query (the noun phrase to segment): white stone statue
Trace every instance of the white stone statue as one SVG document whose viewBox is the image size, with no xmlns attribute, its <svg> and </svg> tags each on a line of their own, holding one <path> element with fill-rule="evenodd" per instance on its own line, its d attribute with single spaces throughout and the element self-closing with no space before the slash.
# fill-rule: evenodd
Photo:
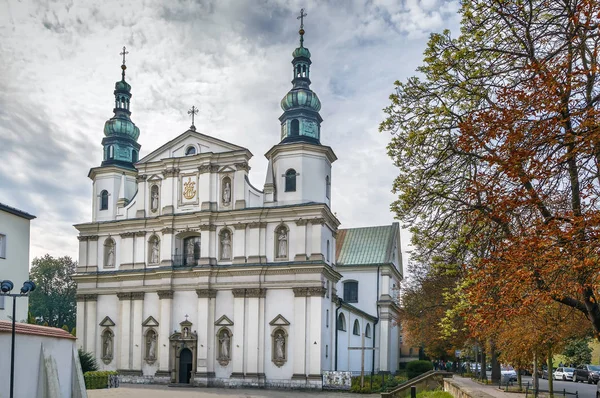
<svg viewBox="0 0 600 398">
<path fill-rule="evenodd" d="M 187 254 L 186 263 L 189 265 L 194 263 L 194 242 L 191 238 L 188 242 L 187 240 L 187 246 L 186 251 L 187 249 Z"/>
<path fill-rule="evenodd" d="M 157 189 L 153 189 L 152 195 L 151 208 L 154 211 L 158 209 L 159 194 Z"/>
<path fill-rule="evenodd" d="M 231 199 L 231 191 L 230 184 L 229 182 L 225 182 L 223 192 L 223 203 L 225 204 L 229 204 Z"/>
<path fill-rule="evenodd" d="M 221 334 L 221 338 L 219 340 L 221 345 L 220 350 L 220 358 L 223 359 L 229 359 L 230 357 L 230 337 L 228 332 L 224 330 Z"/>
<path fill-rule="evenodd" d="M 159 261 L 159 242 L 156 238 L 152 243 L 151 254 L 151 258 L 150 263 L 155 264 L 157 264 Z"/>
<path fill-rule="evenodd" d="M 286 230 L 282 228 L 279 233 L 278 238 L 278 257 L 287 257 L 287 246 L 288 248 L 287 239 L 287 234 Z"/>
<path fill-rule="evenodd" d="M 114 267 L 115 263 L 115 255 L 114 250 L 115 252 L 115 247 L 114 243 L 110 242 L 108 245 L 108 250 L 106 262 L 106 266 L 109 267 Z"/>
<path fill-rule="evenodd" d="M 103 358 L 108 359 L 112 358 L 113 345 L 112 338 L 112 333 L 110 332 L 105 332 L 103 336 L 104 337 L 103 346 Z"/>
<path fill-rule="evenodd" d="M 283 334 L 284 333 L 279 332 L 276 336 L 275 341 L 275 359 L 282 360 L 286 359 L 285 358 L 285 338 Z"/>
<path fill-rule="evenodd" d="M 230 259 L 231 257 L 231 241 L 230 237 L 229 232 L 225 231 L 222 235 L 221 244 L 221 258 L 224 259 Z"/>
<path fill-rule="evenodd" d="M 156 334 L 153 332 L 149 333 L 148 334 L 148 338 L 147 342 L 148 350 L 147 355 L 147 359 L 152 360 L 156 359 L 156 339 L 157 341 Z"/>
<path fill-rule="evenodd" d="M 189 336 L 189 331 L 188 327 L 184 327 L 183 332 L 183 338 L 188 338 Z"/>
</svg>

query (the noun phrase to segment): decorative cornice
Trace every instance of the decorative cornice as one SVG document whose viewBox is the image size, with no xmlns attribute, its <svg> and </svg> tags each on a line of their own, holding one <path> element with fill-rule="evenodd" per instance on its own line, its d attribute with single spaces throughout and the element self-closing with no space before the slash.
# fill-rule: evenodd
<svg viewBox="0 0 600 398">
<path fill-rule="evenodd" d="M 203 174 L 209 172 L 210 168 L 208 164 L 206 164 L 198 167 L 198 170 L 200 174 Z"/>
<path fill-rule="evenodd" d="M 145 175 L 138 175 L 136 178 L 137 182 L 141 182 L 146 181 L 147 177 L 147 175 L 143 174 Z"/>
<path fill-rule="evenodd" d="M 122 301 L 123 300 L 130 300 L 131 298 L 131 293 L 129 292 L 119 292 L 121 293 L 117 293 L 117 295 L 118 299 Z"/>
<path fill-rule="evenodd" d="M 172 299 L 173 297 L 173 293 L 175 293 L 171 290 L 160 290 L 162 291 L 157 291 L 157 292 L 159 299 Z"/>
<path fill-rule="evenodd" d="M 135 236 L 135 233 L 133 232 L 127 232 L 119 234 L 121 238 L 124 238 L 131 237 Z"/>
<path fill-rule="evenodd" d="M 267 224 L 266 222 L 250 222 L 252 223 L 248 223 L 248 227 L 251 228 L 264 228 L 268 225 Z"/>
<path fill-rule="evenodd" d="M 168 168 L 164 169 L 162 173 L 165 178 L 168 177 L 172 177 L 177 176 L 180 170 L 178 168 L 172 167 L 174 168 Z"/>
<path fill-rule="evenodd" d="M 80 242 L 82 241 L 86 241 L 88 240 L 88 236 L 79 236 L 77 237 Z"/>
<path fill-rule="evenodd" d="M 76 300 L 77 302 L 88 301 L 97 301 L 98 295 L 99 294 L 77 294 L 76 296 Z"/>
<path fill-rule="evenodd" d="M 249 223 L 238 223 L 233 225 L 235 230 L 245 230 L 247 228 L 248 224 Z"/>
<path fill-rule="evenodd" d="M 146 236 L 147 231 L 137 231 L 139 232 L 135 232 L 135 236 L 138 237 L 142 237 Z"/>
<path fill-rule="evenodd" d="M 168 227 L 166 227 L 162 229 L 161 232 L 163 235 L 168 234 L 173 234 L 174 230 L 175 229 Z"/>
<path fill-rule="evenodd" d="M 203 231 L 208 231 L 210 227 L 210 224 L 202 224 L 204 225 L 200 225 L 200 230 Z"/>
<path fill-rule="evenodd" d="M 214 173 L 219 171 L 219 166 L 217 165 L 211 164 L 209 169 L 210 171 L 210 172 Z"/>
<path fill-rule="evenodd" d="M 296 225 L 299 226 L 303 226 L 307 225 L 308 221 L 307 219 L 301 219 L 303 218 L 296 220 Z"/>
<path fill-rule="evenodd" d="M 325 219 L 323 218 L 315 218 L 310 220 L 310 223 L 314 225 L 319 224 L 324 225 L 325 223 Z"/>
<path fill-rule="evenodd" d="M 247 162 L 242 162 L 244 163 L 235 163 L 234 165 L 237 171 L 238 170 L 244 170 L 248 172 L 250 170 L 250 166 L 249 165 Z"/>
<path fill-rule="evenodd" d="M 98 235 L 91 235 L 87 237 L 88 241 L 98 241 L 99 237 Z"/>
<path fill-rule="evenodd" d="M 198 298 L 216 298 L 217 292 L 217 290 L 215 289 L 196 289 L 196 291 Z"/>
<path fill-rule="evenodd" d="M 316 297 L 321 296 L 319 297 L 324 297 L 326 293 L 326 289 L 323 287 L 294 287 L 293 290 L 295 297 Z"/>
<path fill-rule="evenodd" d="M 239 288 L 237 289 L 232 289 L 232 293 L 235 298 L 245 298 L 243 297 L 252 298 L 264 298 L 266 295 L 266 290 L 268 289 L 262 288 L 250 288 L 246 289 L 244 288 Z"/>
</svg>

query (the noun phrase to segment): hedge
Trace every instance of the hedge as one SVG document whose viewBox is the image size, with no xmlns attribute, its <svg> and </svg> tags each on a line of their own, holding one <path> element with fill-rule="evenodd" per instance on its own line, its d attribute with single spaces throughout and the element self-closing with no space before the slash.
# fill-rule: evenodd
<svg viewBox="0 0 600 398">
<path fill-rule="evenodd" d="M 87 390 L 108 388 L 109 381 L 111 376 L 116 376 L 118 372 L 112 371 L 89 371 L 84 374 L 85 385 Z"/>
<path fill-rule="evenodd" d="M 428 371 L 433 370 L 433 366 L 432 362 L 424 360 L 417 360 L 408 362 L 407 367 L 407 375 L 409 380 L 420 375 Z"/>
</svg>

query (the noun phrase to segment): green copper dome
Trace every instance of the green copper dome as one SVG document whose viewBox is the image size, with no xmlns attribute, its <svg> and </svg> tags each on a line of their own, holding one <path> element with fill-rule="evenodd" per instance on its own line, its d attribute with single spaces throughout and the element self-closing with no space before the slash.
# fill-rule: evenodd
<svg viewBox="0 0 600 398">
<path fill-rule="evenodd" d="M 306 48 L 301 46 L 301 47 L 296 48 L 292 54 L 294 58 L 302 57 L 306 58 L 310 58 L 311 56 L 310 51 Z"/>
<path fill-rule="evenodd" d="M 105 136 L 121 136 L 133 139 L 135 141 L 137 140 L 140 134 L 139 128 L 128 118 L 123 118 L 115 116 L 105 122 L 104 131 Z"/>
<path fill-rule="evenodd" d="M 122 80 L 115 83 L 115 91 L 123 91 L 130 92 L 131 88 L 131 87 L 126 81 Z"/>
<path fill-rule="evenodd" d="M 293 108 L 300 107 L 308 108 L 316 112 L 319 112 L 321 108 L 321 103 L 316 94 L 312 90 L 303 88 L 295 88 L 286 94 L 281 101 L 281 107 L 283 111 L 287 111 Z"/>
</svg>

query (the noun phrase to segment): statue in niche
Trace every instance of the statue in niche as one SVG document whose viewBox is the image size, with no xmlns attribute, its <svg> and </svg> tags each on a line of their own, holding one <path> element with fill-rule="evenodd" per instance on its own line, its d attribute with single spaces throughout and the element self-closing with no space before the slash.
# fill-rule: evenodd
<svg viewBox="0 0 600 398">
<path fill-rule="evenodd" d="M 159 204 L 159 197 L 158 188 L 155 184 L 152 188 L 151 199 L 151 209 L 154 213 L 158 208 Z"/>
<path fill-rule="evenodd" d="M 229 205 L 231 198 L 231 188 L 230 183 L 228 178 L 224 180 L 223 194 L 222 195 L 223 200 L 223 204 L 228 205 Z"/>
<path fill-rule="evenodd" d="M 281 228 L 278 235 L 278 250 L 277 257 L 279 257 L 283 258 L 287 257 L 288 239 L 287 232 L 285 228 Z"/>
<path fill-rule="evenodd" d="M 155 238 L 152 242 L 151 247 L 151 256 L 150 263 L 153 264 L 157 264 L 159 261 L 159 240 Z"/>
<path fill-rule="evenodd" d="M 111 239 L 107 244 L 107 252 L 106 267 L 114 267 L 115 265 L 115 247 L 114 243 Z"/>
<path fill-rule="evenodd" d="M 113 338 L 112 333 L 109 329 L 103 333 L 103 344 L 102 359 L 108 360 L 112 359 L 113 355 Z"/>
<path fill-rule="evenodd" d="M 146 359 L 150 361 L 154 361 L 156 358 L 156 351 L 157 337 L 155 332 L 150 330 L 147 334 L 146 343 L 147 348 Z"/>
<path fill-rule="evenodd" d="M 272 342 L 273 346 L 272 351 L 272 361 L 279 367 L 283 365 L 287 361 L 286 354 L 287 344 L 285 331 L 281 329 L 277 329 L 274 333 Z"/>
<path fill-rule="evenodd" d="M 219 343 L 219 355 L 218 360 L 221 365 L 225 366 L 229 363 L 230 359 L 230 351 L 231 337 L 229 332 L 226 328 L 220 332 L 218 337 Z"/>
<path fill-rule="evenodd" d="M 186 255 L 186 264 L 190 265 L 194 263 L 194 244 L 193 239 L 189 239 L 187 242 Z"/>
<path fill-rule="evenodd" d="M 189 336 L 189 329 L 188 327 L 184 327 L 183 329 L 183 333 L 182 334 L 183 338 L 188 338 Z"/>
<path fill-rule="evenodd" d="M 231 240 L 230 235 L 228 231 L 224 231 L 222 234 L 221 243 L 221 259 L 226 260 L 230 259 L 231 257 Z"/>
</svg>

